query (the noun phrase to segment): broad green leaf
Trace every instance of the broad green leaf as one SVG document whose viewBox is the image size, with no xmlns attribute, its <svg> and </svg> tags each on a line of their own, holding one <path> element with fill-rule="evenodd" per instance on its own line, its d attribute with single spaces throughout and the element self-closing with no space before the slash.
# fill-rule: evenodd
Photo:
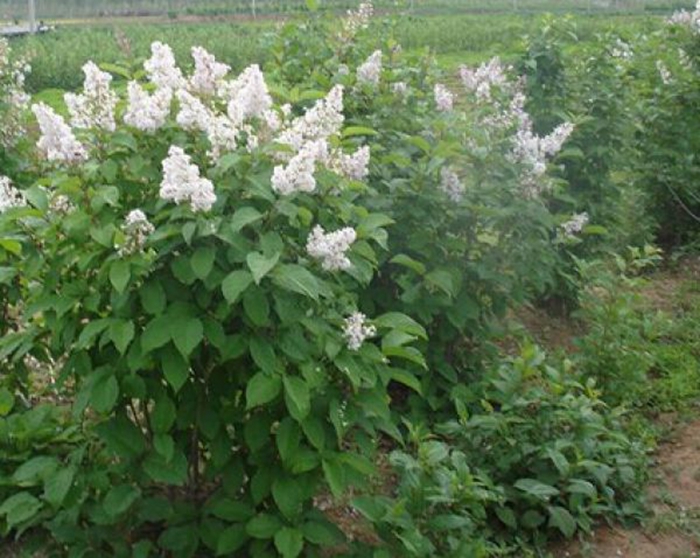
<svg viewBox="0 0 700 558">
<path fill-rule="evenodd" d="M 142 333 L 140 341 L 142 350 L 144 354 L 148 353 L 165 345 L 171 340 L 170 327 L 170 321 L 166 315 L 160 315 L 149 322 Z"/>
<path fill-rule="evenodd" d="M 270 307 L 266 294 L 262 289 L 256 286 L 246 292 L 243 296 L 243 307 L 246 314 L 253 324 L 260 327 L 267 325 L 269 321 Z"/>
<path fill-rule="evenodd" d="M 327 521 L 309 521 L 302 526 L 302 530 L 305 539 L 314 544 L 327 547 L 336 545 L 342 542 L 344 537 L 343 533 L 334 525 Z"/>
<path fill-rule="evenodd" d="M 310 411 L 310 395 L 308 387 L 306 383 L 302 378 L 290 376 L 285 376 L 283 381 L 285 393 L 285 401 L 290 414 L 299 422 L 303 421 Z"/>
<path fill-rule="evenodd" d="M 226 555 L 231 556 L 236 551 L 242 547 L 248 538 L 245 525 L 232 525 L 223 530 L 219 536 L 216 549 L 217 556 L 222 556 Z"/>
<path fill-rule="evenodd" d="M 259 284 L 264 277 L 274 268 L 278 261 L 280 256 L 279 251 L 270 256 L 265 256 L 264 254 L 253 252 L 254 253 L 249 253 L 246 259 L 248 266 L 253 276 L 255 283 Z"/>
<path fill-rule="evenodd" d="M 322 466 L 325 478 L 333 494 L 336 498 L 340 498 L 345 490 L 344 472 L 341 464 L 337 461 L 324 459 L 322 462 Z"/>
<path fill-rule="evenodd" d="M 146 458 L 143 464 L 143 469 L 153 481 L 173 485 L 180 486 L 184 485 L 187 480 L 188 463 L 184 455 L 181 451 L 176 451 L 170 461 L 166 461 L 163 457 L 156 453 L 150 453 Z"/>
<path fill-rule="evenodd" d="M 118 351 L 122 354 L 124 354 L 129 345 L 134 338 L 135 332 L 134 324 L 129 320 L 114 320 L 110 325 L 110 337 Z"/>
<path fill-rule="evenodd" d="M 90 395 L 90 403 L 95 410 L 101 413 L 107 413 L 111 411 L 116 403 L 119 393 L 118 381 L 110 369 L 104 373 L 100 374 L 94 381 Z"/>
<path fill-rule="evenodd" d="M 363 135 L 366 136 L 373 136 L 378 134 L 374 129 L 366 127 L 358 126 L 350 126 L 343 129 L 342 135 L 344 138 Z"/>
<path fill-rule="evenodd" d="M 282 386 L 282 381 L 278 375 L 271 374 L 264 372 L 257 372 L 248 382 L 246 389 L 246 407 L 249 409 L 265 404 L 273 400 L 280 394 Z"/>
<path fill-rule="evenodd" d="M 62 467 L 56 472 L 49 476 L 45 481 L 43 497 L 52 507 L 56 508 L 60 507 L 72 486 L 75 475 L 75 469 L 71 467 Z"/>
<path fill-rule="evenodd" d="M 514 487 L 532 496 L 544 501 L 548 501 L 550 497 L 559 495 L 559 490 L 551 485 L 545 484 L 535 479 L 524 478 L 517 481 L 514 485 Z"/>
<path fill-rule="evenodd" d="M 234 304 L 245 290 L 250 286 L 253 281 L 253 277 L 249 271 L 245 270 L 236 270 L 229 274 L 222 282 L 221 286 L 223 295 L 230 304 Z"/>
<path fill-rule="evenodd" d="M 19 492 L 6 499 L 0 506 L 0 516 L 5 516 L 9 528 L 12 528 L 25 521 L 29 520 L 39 512 L 43 506 L 40 500 L 28 492 Z"/>
<path fill-rule="evenodd" d="M 290 462 L 294 457 L 299 447 L 301 440 L 301 431 L 298 424 L 288 416 L 280 424 L 275 435 L 276 439 L 276 444 L 282 461 L 286 463 Z"/>
<path fill-rule="evenodd" d="M 184 359 L 180 353 L 169 347 L 167 351 L 162 354 L 161 361 L 163 373 L 167 381 L 176 393 L 180 390 L 187 380 L 190 368 L 188 362 Z"/>
<path fill-rule="evenodd" d="M 306 0 L 306 5 L 308 10 L 312 12 L 314 12 L 318 10 L 319 2 L 319 0 Z"/>
<path fill-rule="evenodd" d="M 159 455 L 163 457 L 166 462 L 170 462 L 174 454 L 175 447 L 173 438 L 167 434 L 154 434 L 153 439 L 153 444 L 154 448 Z"/>
<path fill-rule="evenodd" d="M 8 389 L 3 387 L 4 388 L 0 388 L 0 417 L 7 416 L 12 410 L 14 406 L 15 402 L 15 398 L 13 394 Z"/>
<path fill-rule="evenodd" d="M 391 263 L 405 267 L 410 269 L 414 271 L 420 275 L 424 275 L 426 271 L 425 265 L 418 261 L 404 254 L 399 254 L 391 259 L 390 262 Z"/>
<path fill-rule="evenodd" d="M 143 285 L 139 290 L 139 294 L 143 308 L 148 313 L 152 315 L 157 315 L 162 314 L 166 306 L 166 296 L 162 286 L 158 281 L 152 281 Z"/>
<path fill-rule="evenodd" d="M 272 491 L 273 498 L 279 509 L 287 519 L 292 520 L 298 516 L 302 509 L 304 498 L 304 492 L 298 480 L 290 476 L 278 476 L 273 480 Z"/>
<path fill-rule="evenodd" d="M 141 491 L 138 487 L 126 484 L 116 486 L 112 487 L 106 495 L 103 504 L 104 509 L 107 514 L 112 517 L 116 517 L 126 512 L 141 496 Z"/>
<path fill-rule="evenodd" d="M 575 519 L 568 510 L 559 506 L 553 506 L 548 508 L 549 514 L 549 526 L 558 528 L 563 535 L 567 538 L 573 537 L 577 527 Z"/>
<path fill-rule="evenodd" d="M 230 228 L 234 232 L 238 232 L 246 226 L 259 220 L 264 216 L 256 209 L 252 207 L 246 206 L 247 207 L 242 207 L 236 210 L 231 220 Z"/>
<path fill-rule="evenodd" d="M 169 397 L 163 395 L 156 401 L 155 406 L 151 414 L 151 424 L 152 428 L 155 433 L 167 433 L 170 429 L 174 422 L 176 417 L 176 410 L 175 406 Z"/>
<path fill-rule="evenodd" d="M 59 462 L 54 456 L 37 456 L 30 459 L 18 467 L 12 476 L 12 481 L 19 486 L 25 487 L 30 486 L 34 486 L 42 483 L 45 479 L 50 477 L 59 467 Z"/>
<path fill-rule="evenodd" d="M 116 291 L 120 293 L 124 292 L 125 289 L 129 282 L 131 276 L 131 272 L 129 263 L 123 260 L 118 260 L 113 262 L 110 268 L 109 275 L 110 281 Z"/>
<path fill-rule="evenodd" d="M 283 558 L 297 558 L 301 553 L 304 547 L 303 535 L 302 532 L 297 529 L 289 527 L 285 527 L 275 534 L 274 541 L 276 548 Z"/>
<path fill-rule="evenodd" d="M 185 358 L 188 358 L 193 351 L 203 340 L 204 332 L 203 324 L 198 318 L 185 315 L 179 315 L 175 316 L 171 316 L 169 320 L 169 331 L 172 339 L 176 347 Z"/>
<path fill-rule="evenodd" d="M 428 338 L 426 331 L 421 325 L 412 318 L 404 314 L 396 312 L 389 312 L 373 319 L 372 322 L 376 327 L 381 328 L 396 329 L 400 331 L 426 339 Z"/>
<path fill-rule="evenodd" d="M 208 277 L 212 270 L 216 254 L 215 248 L 210 247 L 199 247 L 194 253 L 191 258 L 190 263 L 193 271 L 196 277 L 202 280 L 206 279 Z"/>
<path fill-rule="evenodd" d="M 279 519 L 275 516 L 263 513 L 251 519 L 246 526 L 246 532 L 252 537 L 259 539 L 270 539 L 281 529 L 282 525 Z"/>
<path fill-rule="evenodd" d="M 296 264 L 279 265 L 272 273 L 272 280 L 278 286 L 286 290 L 304 295 L 314 300 L 318 300 L 320 292 L 319 282 L 316 278 L 308 269 Z"/>
</svg>

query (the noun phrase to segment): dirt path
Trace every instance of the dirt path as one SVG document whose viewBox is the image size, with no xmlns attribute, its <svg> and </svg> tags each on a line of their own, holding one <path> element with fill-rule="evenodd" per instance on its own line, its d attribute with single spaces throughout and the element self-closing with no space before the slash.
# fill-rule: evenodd
<svg viewBox="0 0 700 558">
<path fill-rule="evenodd" d="M 649 490 L 650 502 L 654 515 L 638 528 L 628 530 L 612 527 L 604 527 L 596 530 L 589 542 L 572 544 L 554 552 L 555 558 L 692 558 L 700 556 L 700 419 L 678 428 L 672 439 L 659 447 L 655 472 L 657 476 Z"/>
</svg>

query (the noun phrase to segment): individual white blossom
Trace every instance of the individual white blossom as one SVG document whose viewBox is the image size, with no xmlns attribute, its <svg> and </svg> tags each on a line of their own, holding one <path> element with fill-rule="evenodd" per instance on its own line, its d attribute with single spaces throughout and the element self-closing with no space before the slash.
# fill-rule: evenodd
<svg viewBox="0 0 700 558">
<path fill-rule="evenodd" d="M 366 316 L 362 313 L 358 312 L 354 312 L 344 320 L 343 334 L 349 350 L 355 351 L 359 350 L 365 340 L 375 336 L 377 332 L 376 327 L 372 325 L 368 325 Z"/>
<path fill-rule="evenodd" d="M 434 87 L 434 96 L 437 109 L 440 112 L 448 112 L 453 110 L 454 99 L 454 95 L 442 84 L 436 84 Z"/>
<path fill-rule="evenodd" d="M 572 218 L 560 225 L 562 232 L 567 239 L 573 238 L 580 233 L 589 221 L 589 217 L 586 211 L 579 214 L 574 214 Z"/>
<path fill-rule="evenodd" d="M 85 77 L 82 94 L 66 93 L 64 99 L 71 117 L 71 123 L 73 127 L 87 129 L 96 128 L 108 131 L 114 131 L 116 127 L 114 113 L 118 98 L 111 88 L 112 77 L 109 73 L 101 71 L 94 62 L 90 61 L 82 67 Z"/>
<path fill-rule="evenodd" d="M 124 244 L 119 249 L 119 256 L 125 256 L 132 255 L 139 252 L 142 252 L 149 236 L 155 231 L 155 227 L 149 221 L 143 210 L 135 209 L 130 212 L 125 219 L 121 227 L 122 231 L 124 232 L 125 238 Z"/>
<path fill-rule="evenodd" d="M 356 233 L 354 229 L 347 227 L 327 234 L 320 225 L 316 225 L 309 236 L 307 242 L 306 248 L 307 252 L 311 257 L 321 260 L 322 268 L 328 271 L 345 270 L 349 269 L 352 265 L 346 254 L 352 244 L 356 239 Z"/>
<path fill-rule="evenodd" d="M 671 72 L 669 70 L 662 60 L 657 60 L 656 65 L 657 70 L 664 85 L 670 85 L 673 80 Z"/>
<path fill-rule="evenodd" d="M 507 74 L 508 68 L 504 67 L 501 62 L 499 57 L 494 57 L 488 62 L 482 64 L 474 70 L 463 65 L 460 69 L 460 76 L 462 83 L 467 91 L 475 93 L 477 100 L 482 101 L 490 101 L 492 96 L 492 89 L 495 87 L 501 87 L 507 84 Z"/>
<path fill-rule="evenodd" d="M 363 146 L 356 151 L 351 156 L 339 151 L 332 153 L 330 163 L 330 168 L 337 173 L 353 180 L 362 180 L 367 176 L 369 172 L 368 168 L 370 160 L 370 150 L 369 146 Z"/>
<path fill-rule="evenodd" d="M 461 201 L 465 188 L 456 172 L 452 169 L 448 167 L 444 167 L 441 171 L 441 180 L 440 187 L 443 192 L 445 192 L 452 201 L 457 202 Z"/>
<path fill-rule="evenodd" d="M 160 89 L 164 89 L 177 90 L 185 87 L 187 84 L 182 72 L 177 66 L 174 55 L 170 46 L 157 41 L 152 43 L 151 48 L 152 57 L 144 63 L 144 68 L 151 83 L 155 84 Z"/>
<path fill-rule="evenodd" d="M 216 201 L 213 185 L 208 179 L 200 176 L 200 171 L 197 165 L 191 163 L 190 157 L 179 146 L 171 146 L 168 153 L 168 157 L 163 161 L 163 179 L 160 186 L 160 199 L 174 201 L 177 205 L 188 201 L 193 211 L 209 211 Z"/>
<path fill-rule="evenodd" d="M 252 118 L 259 118 L 272 108 L 273 103 L 263 74 L 258 65 L 254 64 L 246 68 L 235 80 L 226 82 L 219 87 L 219 96 L 227 102 L 227 114 L 235 126 L 240 126 L 245 121 Z"/>
<path fill-rule="evenodd" d="M 212 96 L 216 93 L 221 83 L 230 70 L 230 66 L 220 62 L 216 61 L 216 57 L 201 47 L 197 46 L 191 48 L 191 51 L 195 66 L 193 74 L 189 78 L 188 83 L 190 90 L 199 95 Z"/>
<path fill-rule="evenodd" d="M 146 132 L 153 133 L 165 124 L 170 113 L 172 100 L 172 91 L 167 88 L 161 88 L 156 90 L 153 94 L 149 94 L 139 83 L 133 81 L 128 84 L 128 102 L 127 109 L 124 115 L 124 122 L 133 127 Z"/>
<path fill-rule="evenodd" d="M 400 81 L 392 84 L 392 92 L 395 94 L 403 97 L 407 95 L 408 91 L 408 87 L 406 83 L 402 81 Z"/>
<path fill-rule="evenodd" d="M 37 144 L 39 150 L 48 161 L 74 164 L 87 160 L 87 153 L 85 148 L 75 137 L 70 127 L 61 116 L 48 106 L 43 103 L 39 103 L 32 106 L 32 110 L 37 120 L 41 132 L 41 136 Z"/>
<path fill-rule="evenodd" d="M 308 141 L 286 165 L 276 166 L 273 171 L 272 182 L 272 189 L 280 195 L 289 195 L 296 192 L 313 192 L 317 186 L 314 174 L 318 160 L 327 160 L 328 152 L 327 144 L 324 140 Z"/>
<path fill-rule="evenodd" d="M 2 213 L 9 209 L 14 208 L 26 206 L 26 200 L 24 196 L 17 188 L 13 186 L 11 181 L 8 177 L 0 176 L 0 213 Z"/>
<path fill-rule="evenodd" d="M 378 85 L 381 77 L 382 67 L 382 53 L 380 49 L 371 54 L 367 59 L 357 70 L 357 79 L 359 83 L 374 86 Z"/>
</svg>

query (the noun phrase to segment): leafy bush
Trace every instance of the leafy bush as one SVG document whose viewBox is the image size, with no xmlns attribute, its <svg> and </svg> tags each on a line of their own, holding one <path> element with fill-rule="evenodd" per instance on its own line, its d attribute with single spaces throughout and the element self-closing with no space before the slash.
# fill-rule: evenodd
<svg viewBox="0 0 700 558">
<path fill-rule="evenodd" d="M 599 518 L 623 520 L 639 519 L 644 511 L 640 496 L 645 479 L 645 447 L 625 434 L 620 413 L 611 411 L 599 398 L 592 382 L 580 383 L 568 362 L 560 370 L 546 364 L 544 353 L 532 346 L 524 348 L 522 355 L 490 372 L 473 392 L 480 399 L 479 406 L 468 412 L 461 406 L 462 418 L 435 427 L 439 435 L 416 431 L 411 451 L 396 451 L 390 457 L 399 478 L 394 496 L 356 498 L 355 507 L 378 525 L 378 533 L 399 552 L 412 556 L 454 556 L 521 555 L 526 541 L 541 547 L 546 541 L 562 536 L 569 538 L 579 531 L 588 533 Z"/>
</svg>

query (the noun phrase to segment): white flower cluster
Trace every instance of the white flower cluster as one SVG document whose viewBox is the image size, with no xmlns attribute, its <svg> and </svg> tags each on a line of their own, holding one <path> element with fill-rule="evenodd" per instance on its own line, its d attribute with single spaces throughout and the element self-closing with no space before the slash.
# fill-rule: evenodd
<svg viewBox="0 0 700 558">
<path fill-rule="evenodd" d="M 361 30 L 367 28 L 374 13 L 374 7 L 371 1 L 366 1 L 359 4 L 358 10 L 348 10 L 347 15 L 343 23 L 343 31 L 341 35 L 341 38 L 347 41 L 351 40 Z"/>
<path fill-rule="evenodd" d="M 434 96 L 437 109 L 440 112 L 449 112 L 453 110 L 454 99 L 454 95 L 448 90 L 446 86 L 438 83 L 434 87 Z"/>
<path fill-rule="evenodd" d="M 320 225 L 316 225 L 307 239 L 306 251 L 311 257 L 321 260 L 323 269 L 328 271 L 345 270 L 349 269 L 352 265 L 346 254 L 352 244 L 356 239 L 356 233 L 354 229 L 347 227 L 327 234 Z"/>
<path fill-rule="evenodd" d="M 657 60 L 656 65 L 657 70 L 664 85 L 670 85 L 673 80 L 672 75 L 670 71 L 662 60 Z"/>
<path fill-rule="evenodd" d="M 464 66 L 460 67 L 460 77 L 463 84 L 467 91 L 475 93 L 477 100 L 482 101 L 490 101 L 492 94 L 492 88 L 497 87 L 502 87 L 508 83 L 507 74 L 509 69 L 502 64 L 499 57 L 495 57 L 488 62 L 482 64 L 475 69 Z"/>
<path fill-rule="evenodd" d="M 210 96 L 216 94 L 220 85 L 230 70 L 230 66 L 216 61 L 215 57 L 203 48 L 195 45 L 191 50 L 192 57 L 195 65 L 194 71 L 188 82 L 190 90 L 197 94 L 201 95 Z"/>
<path fill-rule="evenodd" d="M 94 62 L 90 61 L 82 67 L 85 77 L 82 94 L 66 93 L 64 99 L 71 117 L 71 123 L 73 127 L 87 129 L 96 128 L 108 131 L 114 131 L 116 127 L 114 113 L 118 98 L 111 88 L 112 76 L 108 73 L 101 71 Z"/>
<path fill-rule="evenodd" d="M 560 225 L 562 231 L 565 237 L 568 239 L 574 238 L 578 233 L 580 233 L 589 221 L 588 213 L 584 212 L 582 213 L 573 215 L 571 219 Z"/>
<path fill-rule="evenodd" d="M 26 200 L 21 192 L 17 188 L 13 186 L 11 181 L 8 177 L 0 176 L 0 214 L 11 208 L 22 207 L 26 205 Z"/>
<path fill-rule="evenodd" d="M 121 228 L 125 236 L 125 243 L 120 247 L 118 252 L 120 256 L 127 256 L 142 252 L 149 236 L 155 231 L 155 227 L 149 221 L 143 211 L 139 209 L 135 209 L 130 212 L 125 219 Z"/>
<path fill-rule="evenodd" d="M 55 217 L 62 217 L 70 213 L 76 209 L 75 205 L 66 195 L 60 194 L 54 194 L 49 203 L 49 214 Z"/>
<path fill-rule="evenodd" d="M 219 96 L 228 102 L 227 113 L 234 125 L 241 126 L 247 119 L 264 117 L 272 107 L 273 102 L 262 72 L 256 63 L 246 68 L 235 80 L 224 83 L 219 89 Z"/>
<path fill-rule="evenodd" d="M 697 34 L 700 34 L 700 0 L 696 4 L 695 10 L 691 12 L 686 10 L 676 11 L 666 22 L 672 25 L 680 25 L 689 27 L 691 31 Z"/>
<path fill-rule="evenodd" d="M 367 58 L 365 62 L 357 68 L 357 79 L 359 83 L 374 86 L 378 85 L 381 77 L 382 67 L 382 54 L 381 50 L 377 50 Z"/>
<path fill-rule="evenodd" d="M 124 115 L 124 122 L 129 125 L 142 131 L 153 133 L 159 129 L 165 124 L 170 113 L 172 98 L 172 90 L 165 88 L 159 88 L 153 94 L 149 94 L 139 83 L 133 81 L 128 84 L 128 104 L 127 109 Z"/>
<path fill-rule="evenodd" d="M 329 167 L 337 173 L 353 180 L 362 180 L 369 174 L 370 150 L 369 146 L 363 146 L 357 150 L 354 154 L 350 155 L 345 154 L 339 150 L 332 153 Z"/>
<path fill-rule="evenodd" d="M 441 180 L 440 187 L 442 191 L 446 193 L 449 198 L 454 202 L 460 202 L 463 196 L 465 188 L 456 172 L 452 168 L 444 167 L 441 171 Z"/>
<path fill-rule="evenodd" d="M 160 186 L 160 195 L 161 199 L 173 201 L 177 204 L 189 201 L 192 211 L 209 211 L 216 201 L 213 185 L 209 180 L 200 176 L 200 170 L 196 165 L 191 163 L 191 159 L 181 147 L 171 146 L 168 153 L 168 157 L 163 161 L 163 179 Z"/>
<path fill-rule="evenodd" d="M 327 144 L 324 140 L 308 141 L 289 162 L 286 166 L 276 166 L 273 171 L 272 182 L 272 189 L 282 195 L 288 195 L 298 192 L 313 192 L 316 187 L 316 181 L 314 175 L 318 160 L 326 160 L 328 156 Z"/>
<path fill-rule="evenodd" d="M 37 146 L 40 151 L 48 161 L 74 164 L 87 160 L 87 153 L 85 148 L 75 137 L 70 127 L 61 116 L 48 106 L 43 103 L 39 103 L 32 106 L 32 110 L 38 122 L 41 133 Z"/>
<path fill-rule="evenodd" d="M 6 39 L 0 37 L 0 120 L 2 124 L 0 128 L 0 146 L 7 147 L 11 146 L 24 132 L 24 113 L 28 110 L 30 98 L 24 89 L 26 75 L 31 69 L 24 59 L 13 59 L 10 46 Z"/>
<path fill-rule="evenodd" d="M 330 91 L 325 98 L 320 100 L 302 116 L 293 120 L 288 128 L 283 131 L 275 141 L 288 146 L 297 151 L 301 149 L 305 142 L 322 140 L 327 141 L 330 137 L 338 134 L 344 121 L 343 108 L 343 85 L 336 85 Z"/>
<path fill-rule="evenodd" d="M 367 325 L 367 318 L 363 313 L 355 312 L 344 320 L 343 334 L 346 340 L 348 349 L 355 351 L 359 350 L 365 340 L 375 336 L 377 332 L 376 327 L 372 325 Z"/>
<path fill-rule="evenodd" d="M 160 89 L 168 89 L 172 91 L 186 87 L 186 81 L 181 70 L 177 67 L 174 55 L 172 49 L 167 45 L 157 41 L 151 44 L 151 50 L 152 56 L 144 64 L 144 68 L 148 76 L 150 82 L 154 84 Z"/>
<path fill-rule="evenodd" d="M 566 141 L 574 130 L 573 124 L 567 122 L 560 125 L 550 134 L 544 137 L 537 136 L 532 129 L 532 124 L 529 118 L 524 118 L 514 138 L 514 145 L 510 160 L 523 164 L 525 168 L 522 178 L 522 182 L 526 194 L 533 197 L 539 194 L 542 186 L 539 181 L 546 171 L 547 158 L 552 156 L 559 152 Z"/>
<path fill-rule="evenodd" d="M 392 92 L 397 95 L 403 97 L 407 95 L 408 91 L 408 86 L 404 81 L 400 81 L 392 84 Z"/>
<path fill-rule="evenodd" d="M 612 57 L 618 59 L 625 61 L 632 59 L 633 53 L 631 46 L 626 42 L 619 38 L 617 38 L 610 52 Z"/>
</svg>

